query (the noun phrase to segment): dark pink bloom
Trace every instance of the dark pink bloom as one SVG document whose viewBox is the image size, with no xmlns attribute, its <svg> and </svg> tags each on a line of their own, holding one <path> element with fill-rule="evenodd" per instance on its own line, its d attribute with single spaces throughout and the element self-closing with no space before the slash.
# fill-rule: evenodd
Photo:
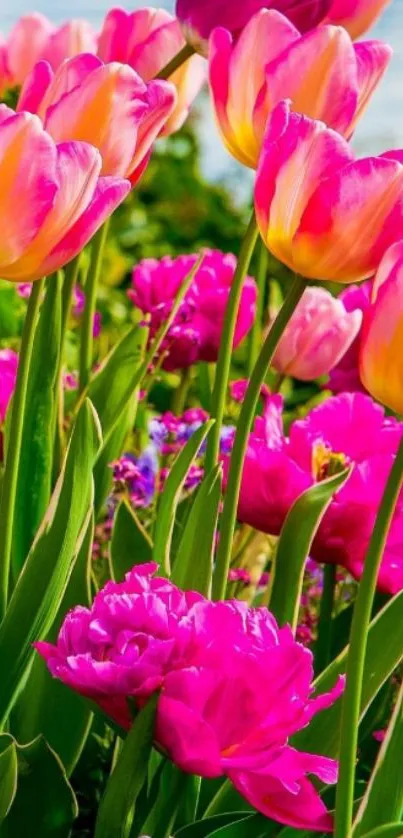
<svg viewBox="0 0 403 838">
<path fill-rule="evenodd" d="M 16 381 L 18 365 L 18 355 L 13 351 L 9 349 L 2 349 L 0 352 L 0 424 L 5 421 L 6 414 L 9 403 L 14 391 Z"/>
<path fill-rule="evenodd" d="M 272 615 L 265 608 L 253 609 L 238 601 L 210 602 L 198 594 L 181 592 L 169 580 L 154 577 L 158 565 L 136 566 L 119 585 L 111 582 L 96 596 L 91 610 L 79 606 L 66 616 L 56 646 L 46 643 L 35 644 L 53 675 L 78 692 L 96 701 L 108 715 L 124 728 L 131 726 L 130 697 L 141 707 L 153 692 L 160 689 L 155 736 L 156 744 L 184 771 L 211 778 L 227 775 L 243 796 L 263 814 L 293 827 L 328 832 L 332 830 L 332 819 L 307 775 L 314 774 L 327 783 L 336 782 L 337 764 L 331 759 L 298 751 L 289 745 L 289 737 L 308 725 L 314 715 L 334 702 L 344 687 L 342 678 L 330 693 L 312 698 L 312 654 L 295 641 L 289 627 L 279 629 Z"/>
<path fill-rule="evenodd" d="M 199 361 L 213 362 L 217 360 L 224 318 L 231 285 L 236 267 L 236 258 L 231 254 L 224 254 L 219 251 L 205 249 L 203 262 L 199 269 L 171 328 L 162 349 L 167 355 L 163 365 L 166 370 L 186 368 Z M 169 315 L 181 286 L 200 257 L 195 254 L 175 258 L 165 257 L 160 260 L 146 259 L 139 263 L 133 272 L 133 289 L 128 292 L 131 300 L 143 313 L 151 315 L 151 339 Z M 234 341 L 236 348 L 251 328 L 255 316 L 257 291 L 255 281 L 250 277 L 245 278 Z"/>
<path fill-rule="evenodd" d="M 359 357 L 361 329 L 357 336 L 350 347 L 335 367 L 331 370 L 329 380 L 327 387 L 335 394 L 343 392 L 360 392 L 365 390 L 359 375 Z M 369 309 L 372 284 L 371 279 L 359 285 L 352 285 L 343 290 L 339 298 L 342 302 L 346 311 L 349 312 L 360 310 L 364 313 Z"/>
<path fill-rule="evenodd" d="M 310 554 L 316 561 L 343 565 L 356 579 L 360 578 L 370 537 L 384 489 L 403 430 L 403 424 L 385 416 L 384 410 L 368 396 L 358 393 L 346 393 L 330 399 L 314 409 L 303 419 L 293 421 L 287 437 L 282 428 L 282 397 L 273 397 L 263 416 L 256 419 L 254 430 L 250 436 L 244 467 L 238 514 L 239 520 L 265 532 L 279 534 L 290 507 L 303 491 L 344 466 L 352 465 L 352 474 L 333 500 L 321 524 Z M 403 494 L 399 501 L 388 539 L 378 579 L 378 586 L 381 591 L 395 593 L 403 588 Z"/>
<path fill-rule="evenodd" d="M 290 20 L 303 33 L 323 20 L 330 8 L 332 0 L 202 0 L 176 0 L 176 12 L 188 41 L 203 54 L 207 54 L 207 42 L 212 31 L 217 27 L 224 27 L 236 36 L 254 15 L 261 9 L 274 9 L 280 12 Z"/>
</svg>

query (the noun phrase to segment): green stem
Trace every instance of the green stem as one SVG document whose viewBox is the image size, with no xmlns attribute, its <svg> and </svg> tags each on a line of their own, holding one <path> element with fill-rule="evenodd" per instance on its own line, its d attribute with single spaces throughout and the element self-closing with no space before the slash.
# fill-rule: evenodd
<svg viewBox="0 0 403 838">
<path fill-rule="evenodd" d="M 212 398 L 212 407 L 211 416 L 216 420 L 208 439 L 205 464 L 205 471 L 206 475 L 212 471 L 218 461 L 220 438 L 224 415 L 233 348 L 234 337 L 242 290 L 244 280 L 248 270 L 255 246 L 258 234 L 255 217 L 253 214 L 242 243 L 237 266 L 232 283 L 225 316 Z"/>
<path fill-rule="evenodd" d="M 305 279 L 297 276 L 267 336 L 252 374 L 245 396 L 239 417 L 235 439 L 231 457 L 220 531 L 220 537 L 215 572 L 213 582 L 213 599 L 223 599 L 225 596 L 232 544 L 236 523 L 237 510 L 240 491 L 244 458 L 251 429 L 262 386 L 276 348 L 281 337 L 306 287 Z"/>
<path fill-rule="evenodd" d="M 59 475 L 65 451 L 64 414 L 64 394 L 63 381 L 64 359 L 67 331 L 71 312 L 74 289 L 78 278 L 81 253 L 66 266 L 64 273 L 64 278 L 62 290 L 62 319 L 60 339 L 60 352 L 59 367 L 57 375 L 56 393 L 57 413 L 56 417 L 55 438 L 53 466 L 53 485 Z"/>
<path fill-rule="evenodd" d="M 354 789 L 361 701 L 365 659 L 367 648 L 367 639 L 378 575 L 390 526 L 403 482 L 403 441 L 402 439 L 390 473 L 379 510 L 366 556 L 361 580 L 354 609 L 347 665 L 347 679 L 343 702 L 340 739 L 340 769 L 336 800 L 335 838 L 350 838 L 353 818 Z"/>
<path fill-rule="evenodd" d="M 256 315 L 249 338 L 249 350 L 248 365 L 249 375 L 251 375 L 258 357 L 262 341 L 264 303 L 269 260 L 269 254 L 262 240 L 258 241 L 259 257 L 258 268 L 256 278 L 257 287 L 258 291 Z"/>
<path fill-rule="evenodd" d="M 12 402 L 5 467 L 0 508 L 0 622 L 6 612 L 8 597 L 10 562 L 18 475 L 20 460 L 25 407 L 30 367 L 35 334 L 45 279 L 33 283 L 28 305 L 24 326 L 19 356 L 18 373 Z"/>
<path fill-rule="evenodd" d="M 96 308 L 97 292 L 102 263 L 103 256 L 108 230 L 108 223 L 107 221 L 95 236 L 92 243 L 91 260 L 85 287 L 86 300 L 81 330 L 80 359 L 79 386 L 80 396 L 88 385 L 92 368 L 93 358 L 93 327 Z"/>
<path fill-rule="evenodd" d="M 190 44 L 186 44 L 161 70 L 156 76 L 155 78 L 159 80 L 166 80 L 190 58 L 195 52 L 194 48 Z"/>
<path fill-rule="evenodd" d="M 81 253 L 67 265 L 65 269 L 62 296 L 62 322 L 61 345 L 61 357 L 63 359 L 65 338 L 71 312 L 72 304 L 73 292 L 78 279 Z"/>
<path fill-rule="evenodd" d="M 325 669 L 329 663 L 331 659 L 332 625 L 332 617 L 337 574 L 337 567 L 333 564 L 327 564 L 324 568 L 324 582 L 320 608 L 318 631 L 318 635 L 315 654 L 315 674 L 317 675 Z"/>
<path fill-rule="evenodd" d="M 186 403 L 187 397 L 192 380 L 192 367 L 187 367 L 182 372 L 180 382 L 173 395 L 172 404 L 172 410 L 175 415 L 179 416 L 183 413 Z"/>
</svg>

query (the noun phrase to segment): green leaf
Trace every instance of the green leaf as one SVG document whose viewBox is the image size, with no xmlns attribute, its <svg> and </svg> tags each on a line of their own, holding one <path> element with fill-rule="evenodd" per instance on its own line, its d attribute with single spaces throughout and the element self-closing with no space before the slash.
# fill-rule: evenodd
<svg viewBox="0 0 403 838">
<path fill-rule="evenodd" d="M 245 812 L 233 812 L 229 813 L 218 815 L 198 821 L 179 830 L 174 833 L 175 838 L 205 838 L 219 829 L 219 828 L 233 824 L 239 821 L 245 822 L 247 817 Z"/>
<path fill-rule="evenodd" d="M 172 581 L 181 588 L 185 590 L 195 590 L 207 596 L 211 594 L 211 587 L 216 530 L 221 496 L 222 478 L 222 468 L 219 464 L 203 481 L 197 492 L 186 524 L 175 560 L 172 573 Z"/>
<path fill-rule="evenodd" d="M 378 828 L 365 835 L 364 838 L 402 838 L 403 834 L 403 822 L 398 823 L 392 823 Z"/>
<path fill-rule="evenodd" d="M 290 624 L 295 629 L 297 625 L 305 565 L 313 541 L 323 517 L 334 495 L 344 484 L 351 473 L 351 469 L 346 469 L 340 473 L 318 483 L 311 487 L 300 495 L 288 512 L 277 546 L 275 563 L 274 578 L 270 601 L 270 609 L 276 617 L 280 625 Z"/>
<path fill-rule="evenodd" d="M 139 385 L 138 375 L 141 367 L 148 335 L 148 329 L 137 325 L 129 331 L 115 347 L 99 369 L 89 385 L 88 395 L 94 405 L 100 420 L 105 445 L 133 395 Z"/>
<path fill-rule="evenodd" d="M 18 762 L 15 744 L 11 736 L 3 733 L 0 737 L 0 825 L 8 813 L 14 800 L 17 788 Z"/>
<path fill-rule="evenodd" d="M 21 693 L 11 717 L 11 731 L 17 741 L 21 744 L 29 743 L 41 733 L 50 746 L 59 756 L 64 766 L 67 776 L 70 776 L 80 756 L 89 732 L 93 715 L 91 710 L 79 696 L 57 679 L 52 678 L 43 659 L 36 654 L 25 689 Z M 55 642 L 66 613 L 78 605 L 89 606 L 91 602 L 90 573 L 94 530 L 93 517 L 91 517 L 83 543 L 73 570 L 56 620 L 49 635 L 46 639 L 50 642 Z"/>
<path fill-rule="evenodd" d="M 278 826 L 271 821 L 260 814 L 254 814 L 236 822 L 219 828 L 212 832 L 210 832 L 206 838 L 247 838 L 268 838 L 275 835 L 278 830 Z"/>
<path fill-rule="evenodd" d="M 155 693 L 136 718 L 130 731 L 125 740 L 117 763 L 109 780 L 100 806 L 96 823 L 94 838 L 129 838 L 132 819 L 137 799 L 147 779 L 148 773 L 148 763 L 153 743 L 156 710 L 159 694 Z"/>
<path fill-rule="evenodd" d="M 17 495 L 18 501 L 15 510 L 12 551 L 12 574 L 15 581 L 17 579 L 48 506 L 51 493 L 55 422 L 57 405 L 56 394 L 60 356 L 61 326 L 61 291 L 62 277 L 60 272 L 49 278 L 45 297 L 41 310 L 35 337 L 29 379 L 24 420 L 20 464 L 18 472 Z"/>
<path fill-rule="evenodd" d="M 26 838 L 69 838 L 73 821 L 78 813 L 77 805 L 73 791 L 67 779 L 62 765 L 59 759 L 41 736 L 33 742 L 23 747 L 17 745 L 18 767 L 18 777 L 17 792 L 11 809 L 1 828 L 1 838 Z"/>
<path fill-rule="evenodd" d="M 152 541 L 126 499 L 120 502 L 116 513 L 111 542 L 111 559 L 115 581 L 122 581 L 126 573 L 135 565 L 150 561 L 152 557 Z"/>
<path fill-rule="evenodd" d="M 353 834 L 355 838 L 389 821 L 393 822 L 401 818 L 403 807 L 403 778 L 402 765 L 403 743 L 403 687 L 402 685 L 388 728 L 387 735 L 381 746 L 377 760 L 364 796 L 362 800 L 354 823 Z"/>
<path fill-rule="evenodd" d="M 65 464 L 51 500 L 50 505 L 13 593 L 4 619 L 0 627 L 0 662 L 2 673 L 0 688 L 0 724 L 4 722 L 16 700 L 24 679 L 27 675 L 34 653 L 32 643 L 45 637 L 51 629 L 66 590 L 70 575 L 87 529 L 92 508 L 93 490 L 92 468 L 101 442 L 99 423 L 95 412 L 90 402 L 85 400 L 78 415 L 67 452 Z"/>
<path fill-rule="evenodd" d="M 197 457 L 201 446 L 215 422 L 210 420 L 197 430 L 192 436 L 177 457 L 170 471 L 163 491 L 160 498 L 154 537 L 154 560 L 161 565 L 165 572 L 170 576 L 170 553 L 176 512 L 188 473 L 193 462 Z"/>
<path fill-rule="evenodd" d="M 361 719 L 386 680 L 387 680 L 403 658 L 403 621 L 401 617 L 403 606 L 403 591 L 388 602 L 371 623 L 368 634 L 368 644 L 365 662 L 361 708 Z M 310 753 L 317 753 L 332 757 L 337 757 L 341 716 L 341 701 L 337 701 L 333 706 L 315 716 L 307 728 L 299 733 L 294 739 L 297 747 Z M 334 685 L 339 675 L 345 673 L 348 648 L 347 646 L 343 651 L 315 681 L 315 687 L 319 693 L 329 691 Z"/>
<path fill-rule="evenodd" d="M 195 778 L 191 775 L 184 773 L 172 762 L 166 761 L 161 774 L 158 797 L 154 806 L 142 829 L 143 834 L 151 835 L 155 838 L 166 838 L 172 834 L 180 809 L 188 794 L 193 795 Z"/>
</svg>

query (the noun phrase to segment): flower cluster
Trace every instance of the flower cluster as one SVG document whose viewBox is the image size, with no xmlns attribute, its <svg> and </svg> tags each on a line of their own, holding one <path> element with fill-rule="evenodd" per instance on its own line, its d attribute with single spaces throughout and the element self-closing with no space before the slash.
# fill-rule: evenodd
<svg viewBox="0 0 403 838">
<path fill-rule="evenodd" d="M 167 580 L 155 576 L 157 565 L 143 565 L 133 569 L 120 584 L 111 582 L 96 596 L 91 610 L 79 606 L 67 615 L 55 646 L 44 642 L 35 644 L 52 674 L 73 689 L 96 702 L 117 724 L 126 729 L 131 726 L 131 698 L 140 708 L 156 690 L 160 690 L 155 733 L 156 743 L 183 771 L 211 778 L 226 775 L 246 799 L 261 812 L 295 828 L 332 831 L 332 820 L 307 774 L 314 774 L 328 784 L 336 781 L 336 764 L 333 760 L 299 751 L 288 744 L 289 737 L 307 725 L 315 714 L 333 703 L 344 687 L 341 681 L 327 694 L 312 698 L 312 655 L 295 641 L 289 628 L 279 629 L 273 617 L 264 609 L 254 610 L 239 602 L 213 603 L 192 592 L 184 593 Z"/>
</svg>

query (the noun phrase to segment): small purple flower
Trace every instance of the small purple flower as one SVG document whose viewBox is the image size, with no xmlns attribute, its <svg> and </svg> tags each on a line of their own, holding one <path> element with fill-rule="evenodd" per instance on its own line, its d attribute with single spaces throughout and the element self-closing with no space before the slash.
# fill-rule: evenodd
<svg viewBox="0 0 403 838">
<path fill-rule="evenodd" d="M 113 470 L 113 474 L 115 482 L 125 484 L 132 503 L 136 507 L 146 508 L 150 506 L 154 498 L 157 486 L 158 462 L 157 452 L 151 444 L 149 447 L 145 449 L 139 457 L 130 454 L 126 454 L 117 461 L 112 464 Z"/>
</svg>

